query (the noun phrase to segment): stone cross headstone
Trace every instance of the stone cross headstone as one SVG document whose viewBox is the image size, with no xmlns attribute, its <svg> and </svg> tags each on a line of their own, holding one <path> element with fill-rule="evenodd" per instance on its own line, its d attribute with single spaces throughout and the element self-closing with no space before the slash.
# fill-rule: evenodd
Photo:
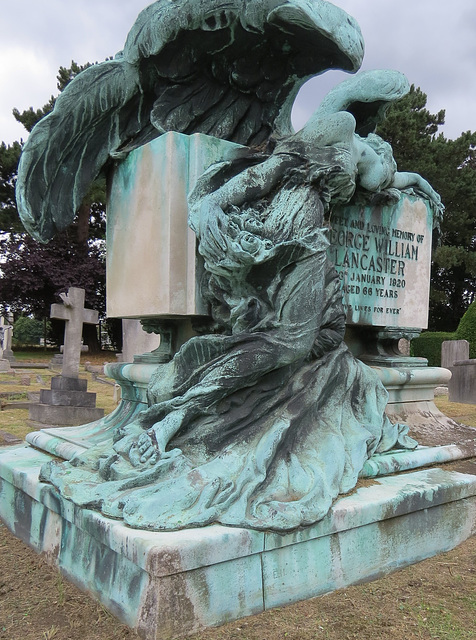
<svg viewBox="0 0 476 640">
<path fill-rule="evenodd" d="M 51 380 L 51 389 L 40 389 L 40 403 L 30 405 L 29 417 L 31 421 L 39 425 L 56 426 L 72 426 L 100 420 L 104 415 L 104 410 L 96 407 L 96 394 L 87 392 L 87 380 L 79 377 L 79 367 L 80 363 L 82 330 L 83 324 L 98 324 L 98 312 L 84 308 L 85 296 L 84 289 L 71 287 L 66 294 L 60 294 L 64 304 L 52 304 L 50 318 L 65 320 L 65 329 L 62 372 L 60 376 L 54 376 Z"/>
<path fill-rule="evenodd" d="M 81 351 L 82 332 L 83 324 L 98 324 L 98 312 L 84 307 L 85 299 L 85 293 L 84 289 L 74 287 L 70 287 L 67 293 L 59 294 L 64 304 L 51 304 L 50 318 L 65 320 L 65 330 L 63 355 L 62 376 L 67 377 L 78 377 Z"/>
</svg>

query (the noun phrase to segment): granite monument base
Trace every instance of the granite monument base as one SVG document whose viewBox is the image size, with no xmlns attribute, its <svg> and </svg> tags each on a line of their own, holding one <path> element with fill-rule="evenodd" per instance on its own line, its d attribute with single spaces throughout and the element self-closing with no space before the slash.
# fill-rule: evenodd
<svg viewBox="0 0 476 640">
<path fill-rule="evenodd" d="M 57 494 L 52 487 L 38 480 L 39 469 L 51 456 L 25 445 L 5 447 L 0 452 L 0 516 L 12 532 L 58 567 L 66 577 L 96 598 L 117 617 L 149 640 L 163 640 L 185 636 L 211 626 L 216 626 L 275 607 L 324 594 L 349 585 L 369 580 L 455 547 L 476 532 L 476 463 L 473 474 L 433 468 L 378 478 L 371 484 L 364 482 L 352 493 L 337 500 L 327 517 L 315 525 L 285 535 L 218 526 L 167 533 L 134 530 L 91 510 L 80 509 Z"/>
</svg>

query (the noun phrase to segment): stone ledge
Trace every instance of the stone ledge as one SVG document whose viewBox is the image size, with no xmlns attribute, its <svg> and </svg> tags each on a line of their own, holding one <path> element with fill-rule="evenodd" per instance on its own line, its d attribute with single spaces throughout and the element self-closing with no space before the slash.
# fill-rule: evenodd
<svg viewBox="0 0 476 640">
<path fill-rule="evenodd" d="M 82 407 L 95 408 L 96 402 L 96 393 L 93 392 L 55 389 L 40 389 L 40 403 L 58 406 L 65 406 Z"/>
<path fill-rule="evenodd" d="M 43 553 L 69 577 L 99 600 L 115 615 L 149 639 L 163 640 L 182 636 L 271 608 L 318 595 L 378 576 L 454 547 L 476 532 L 476 475 L 430 469 L 378 479 L 339 499 L 325 519 L 313 526 L 284 535 L 219 526 L 168 533 L 133 530 L 94 511 L 81 509 L 57 495 L 53 488 L 38 481 L 39 466 L 52 457 L 21 444 L 0 451 L 0 516 L 14 533 L 39 552 Z"/>
</svg>

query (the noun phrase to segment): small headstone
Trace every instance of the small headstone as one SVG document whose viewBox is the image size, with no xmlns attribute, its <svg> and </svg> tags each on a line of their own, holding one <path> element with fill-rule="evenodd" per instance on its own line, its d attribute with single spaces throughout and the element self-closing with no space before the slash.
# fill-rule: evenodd
<svg viewBox="0 0 476 640">
<path fill-rule="evenodd" d="M 63 364 L 63 355 L 64 354 L 60 353 L 58 354 L 54 354 L 50 363 L 50 368 L 57 368 L 61 369 Z"/>
<path fill-rule="evenodd" d="M 455 362 L 469 359 L 469 342 L 465 340 L 452 340 L 450 341 L 443 341 L 441 349 L 441 366 L 444 368 L 449 368 L 453 366 Z"/>
</svg>

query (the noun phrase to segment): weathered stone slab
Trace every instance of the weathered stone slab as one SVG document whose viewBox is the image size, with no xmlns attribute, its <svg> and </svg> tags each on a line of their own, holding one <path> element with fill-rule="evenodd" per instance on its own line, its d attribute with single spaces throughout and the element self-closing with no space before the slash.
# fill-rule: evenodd
<svg viewBox="0 0 476 640">
<path fill-rule="evenodd" d="M 445 368 L 449 368 L 453 366 L 456 361 L 469 360 L 469 342 L 466 340 L 449 340 L 442 343 L 441 352 L 441 366 Z"/>
<path fill-rule="evenodd" d="M 107 313 L 109 317 L 140 318 L 167 316 L 205 315 L 208 309 L 198 295 L 197 279 L 200 275 L 200 266 L 197 262 L 195 233 L 188 227 L 188 209 L 187 196 L 200 176 L 212 163 L 232 158 L 241 146 L 201 134 L 189 136 L 170 132 L 133 151 L 119 164 L 114 173 L 108 204 L 107 237 Z"/>
<path fill-rule="evenodd" d="M 93 511 L 78 508 L 56 494 L 52 487 L 38 481 L 38 472 L 48 455 L 22 445 L 3 449 L 0 453 L 0 517 L 15 534 L 59 567 L 62 572 L 98 599 L 114 614 L 146 638 L 161 640 L 183 636 L 276 606 L 315 596 L 364 580 L 370 579 L 452 548 L 476 532 L 476 475 L 431 469 L 376 479 L 372 486 L 364 486 L 337 501 L 326 518 L 315 525 L 283 535 L 218 526 L 167 533 L 134 530 Z"/>
<path fill-rule="evenodd" d="M 61 376 L 53 376 L 51 379 L 51 389 L 55 390 L 64 391 L 77 391 L 86 392 L 87 388 L 87 378 L 80 378 Z"/>
<path fill-rule="evenodd" d="M 21 439 L 14 435 L 7 432 L 3 430 L 0 430 L 0 446 L 9 446 L 17 444 L 21 442 Z"/>
<path fill-rule="evenodd" d="M 430 207 L 424 200 L 403 194 L 398 203 L 381 206 L 347 205 L 334 210 L 331 221 L 330 243 L 330 255 L 341 278 L 347 310 L 347 323 L 361 325 L 426 328 L 428 323 L 428 308 L 430 276 L 432 230 L 433 221 Z"/>
</svg>

